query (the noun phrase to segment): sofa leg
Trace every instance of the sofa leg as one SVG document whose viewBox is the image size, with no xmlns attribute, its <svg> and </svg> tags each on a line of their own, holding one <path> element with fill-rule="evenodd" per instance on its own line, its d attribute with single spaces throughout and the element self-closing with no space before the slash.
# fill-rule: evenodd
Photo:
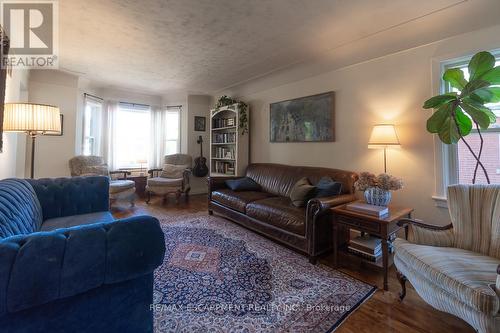
<svg viewBox="0 0 500 333">
<path fill-rule="evenodd" d="M 213 210 L 208 210 L 208 214 L 211 215 L 215 214 L 214 213 Z"/>
<path fill-rule="evenodd" d="M 402 302 L 406 295 L 406 284 L 407 278 L 401 272 L 397 271 L 397 277 L 401 285 L 402 290 L 399 295 L 400 302 L 401 300 Z"/>
<path fill-rule="evenodd" d="M 318 264 L 317 263 L 317 256 L 309 256 L 309 263 L 310 263 L 314 265 Z"/>
</svg>

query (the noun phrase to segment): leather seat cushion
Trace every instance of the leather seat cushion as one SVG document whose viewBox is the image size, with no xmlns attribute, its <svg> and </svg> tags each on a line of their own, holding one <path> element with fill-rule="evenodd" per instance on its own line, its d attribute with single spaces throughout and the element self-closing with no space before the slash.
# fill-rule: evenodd
<svg viewBox="0 0 500 333">
<path fill-rule="evenodd" d="M 395 243 L 396 257 L 429 282 L 443 289 L 475 310 L 492 315 L 497 314 L 500 306 L 498 296 L 493 288 L 497 277 L 496 268 L 500 264 L 500 260 L 473 252 L 456 248 L 421 245 L 414 244 L 402 239 L 396 239 Z M 411 280 L 414 276 L 406 276 Z"/>
<path fill-rule="evenodd" d="M 170 178 L 157 177 L 153 178 L 149 178 L 147 182 L 148 186 L 156 186 L 175 187 L 181 187 L 183 182 L 183 178 Z"/>
<path fill-rule="evenodd" d="M 51 231 L 56 229 L 65 228 L 82 225 L 98 223 L 109 222 L 115 221 L 110 212 L 106 211 L 104 212 L 100 212 L 78 215 L 62 217 L 49 219 L 44 221 L 40 229 L 42 231 Z"/>
<path fill-rule="evenodd" d="M 305 235 L 305 226 L 306 212 L 304 207 L 294 207 L 289 197 L 273 197 L 256 201 L 247 204 L 246 209 L 246 215 L 260 221 L 265 222 L 280 228 L 299 235 Z"/>
<path fill-rule="evenodd" d="M 274 196 L 266 192 L 254 191 L 243 191 L 239 192 L 233 191 L 229 189 L 222 189 L 217 191 L 212 192 L 212 200 L 227 207 L 231 208 L 242 213 L 246 213 L 246 204 L 259 200 L 267 198 Z"/>
<path fill-rule="evenodd" d="M 110 192 L 111 194 L 116 193 L 118 193 L 135 187 L 135 182 L 131 180 L 113 180 L 111 181 L 110 182 Z"/>
</svg>

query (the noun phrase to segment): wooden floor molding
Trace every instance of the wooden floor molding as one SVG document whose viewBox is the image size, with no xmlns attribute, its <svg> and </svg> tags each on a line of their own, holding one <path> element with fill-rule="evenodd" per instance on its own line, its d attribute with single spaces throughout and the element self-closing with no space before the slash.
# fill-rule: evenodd
<svg viewBox="0 0 500 333">
<path fill-rule="evenodd" d="M 354 333 L 397 332 L 411 333 L 416 332 L 422 333 L 426 332 L 447 333 L 474 333 L 473 329 L 461 319 L 436 310 L 422 300 L 416 293 L 408 281 L 407 286 L 407 295 L 403 302 L 399 302 L 400 285 L 396 277 L 396 272 L 393 266 L 389 272 L 389 291 L 384 292 L 380 289 L 344 322 L 335 332 L 340 333 Z M 187 203 L 182 198 L 179 204 L 175 204 L 175 198 L 170 198 L 166 204 L 162 205 L 162 199 L 157 197 L 152 199 L 151 204 L 147 205 L 144 200 L 138 199 L 136 207 L 130 208 L 124 203 L 118 203 L 112 210 L 114 217 L 119 218 L 143 214 L 170 216 L 178 216 L 207 210 L 207 200 L 205 195 L 192 195 Z M 370 268 L 349 265 L 341 268 L 343 272 L 361 280 L 380 287 L 383 279 L 380 273 L 368 269 Z M 331 256 L 321 259 L 322 264 L 330 265 L 333 261 Z"/>
</svg>

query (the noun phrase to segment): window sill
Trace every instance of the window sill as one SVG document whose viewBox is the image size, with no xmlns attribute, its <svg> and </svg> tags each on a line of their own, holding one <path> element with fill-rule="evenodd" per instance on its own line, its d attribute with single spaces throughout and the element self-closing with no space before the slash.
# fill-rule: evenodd
<svg viewBox="0 0 500 333">
<path fill-rule="evenodd" d="M 432 198 L 435 202 L 436 207 L 444 208 L 448 209 L 447 199 L 446 197 L 436 196 L 432 196 Z"/>
</svg>

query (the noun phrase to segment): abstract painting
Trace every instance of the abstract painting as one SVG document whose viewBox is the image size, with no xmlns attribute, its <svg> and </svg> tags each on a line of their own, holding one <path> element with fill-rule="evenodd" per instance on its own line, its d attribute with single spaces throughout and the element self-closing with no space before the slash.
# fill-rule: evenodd
<svg viewBox="0 0 500 333">
<path fill-rule="evenodd" d="M 335 141 L 335 118 L 334 91 L 320 94 L 270 104 L 270 142 L 330 142 Z"/>
</svg>

